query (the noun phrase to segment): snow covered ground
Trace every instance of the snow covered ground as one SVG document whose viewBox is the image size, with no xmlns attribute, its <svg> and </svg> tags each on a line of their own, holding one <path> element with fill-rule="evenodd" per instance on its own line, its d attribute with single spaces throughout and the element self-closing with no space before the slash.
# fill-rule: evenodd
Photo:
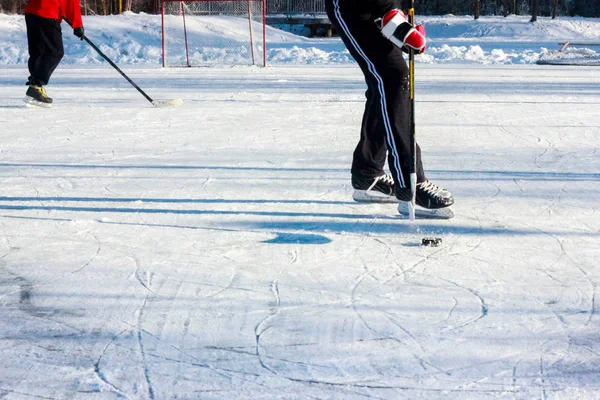
<svg viewBox="0 0 600 400">
<path fill-rule="evenodd" d="M 483 17 L 476 21 L 468 16 L 441 16 L 417 17 L 426 26 L 428 39 L 428 52 L 416 60 L 420 63 L 513 64 L 532 64 L 558 50 L 565 41 L 589 43 L 600 43 L 600 19 L 562 17 L 557 19 L 540 18 L 536 24 L 529 23 L 529 16 Z M 115 61 L 121 63 L 161 64 L 161 16 L 127 13 L 119 16 L 84 16 L 84 22 L 87 36 Z M 298 36 L 268 27 L 267 32 L 267 60 L 269 64 L 331 64 L 354 63 L 339 39 L 313 39 Z M 224 41 L 245 43 L 245 36 L 240 36 L 241 27 L 232 26 L 231 21 L 217 18 L 197 17 L 196 21 L 189 18 L 187 29 L 190 53 L 194 53 L 205 62 L 216 62 L 214 55 Z M 26 64 L 28 56 L 24 17 L 0 14 L 0 65 Z M 72 35 L 69 27 L 63 23 L 66 55 L 63 64 L 88 64 L 105 62 L 89 46 Z M 600 65 L 600 47 L 587 48 L 585 56 L 581 56 L 589 65 L 590 59 Z"/>
<path fill-rule="evenodd" d="M 600 245 L 600 123 L 600 68 L 586 66 L 492 65 L 434 62 L 417 65 L 417 133 L 429 178 L 453 191 L 456 200 L 454 220 L 409 222 L 396 216 L 395 206 L 358 204 L 351 200 L 349 167 L 362 113 L 365 87 L 359 69 L 348 62 L 317 64 L 290 59 L 267 68 L 232 68 L 160 69 L 152 56 L 122 68 L 156 100 L 183 98 L 183 107 L 155 109 L 111 68 L 76 51 L 57 70 L 48 91 L 56 99 L 53 109 L 27 109 L 22 102 L 27 74 L 23 59 L 10 59 L 0 69 L 0 397 L 6 399 L 530 399 L 599 399 L 600 393 L 600 326 L 598 296 Z M 337 41 L 310 39 L 311 46 L 327 54 Z M 423 236 L 443 237 L 443 244 L 437 248 L 419 246 Z M 508 49 L 513 43 L 503 39 L 495 49 Z"/>
</svg>

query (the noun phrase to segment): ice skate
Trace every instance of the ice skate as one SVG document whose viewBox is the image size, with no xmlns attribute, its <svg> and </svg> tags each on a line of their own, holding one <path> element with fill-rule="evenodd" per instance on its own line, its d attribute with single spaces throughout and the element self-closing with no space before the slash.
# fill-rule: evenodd
<svg viewBox="0 0 600 400">
<path fill-rule="evenodd" d="M 26 92 L 26 97 L 24 98 L 24 102 L 29 105 L 33 105 L 47 108 L 51 107 L 53 100 L 52 98 L 48 97 L 47 93 L 44 87 L 32 84 L 30 84 Z"/>
<path fill-rule="evenodd" d="M 354 189 L 353 198 L 357 202 L 380 203 L 397 203 L 398 200 L 394 194 L 394 181 L 391 175 L 387 174 L 383 174 L 377 177 L 365 177 L 354 175 L 352 177 L 352 185 Z"/>
<path fill-rule="evenodd" d="M 452 194 L 447 190 L 428 181 L 417 183 L 416 192 L 416 198 L 415 217 L 423 219 L 449 219 L 454 217 L 454 213 L 450 207 L 454 202 Z M 411 193 L 410 188 L 398 189 L 397 194 L 399 200 L 398 211 L 402 216 L 410 216 L 411 198 Z"/>
</svg>

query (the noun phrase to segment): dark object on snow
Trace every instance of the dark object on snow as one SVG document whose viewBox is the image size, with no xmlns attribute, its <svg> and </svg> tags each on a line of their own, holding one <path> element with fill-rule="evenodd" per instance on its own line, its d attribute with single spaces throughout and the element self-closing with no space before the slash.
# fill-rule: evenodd
<svg viewBox="0 0 600 400">
<path fill-rule="evenodd" d="M 438 247 L 442 242 L 442 238 L 436 237 L 438 238 L 430 237 L 426 237 L 422 239 L 422 245 L 425 246 Z"/>
</svg>

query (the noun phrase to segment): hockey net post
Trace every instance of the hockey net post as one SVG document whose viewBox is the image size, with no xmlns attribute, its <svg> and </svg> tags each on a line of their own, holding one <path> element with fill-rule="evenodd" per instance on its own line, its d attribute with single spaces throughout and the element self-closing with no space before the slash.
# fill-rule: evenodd
<svg viewBox="0 0 600 400">
<path fill-rule="evenodd" d="M 189 1 L 173 0 L 161 0 L 162 63 L 163 67 L 178 66 L 235 65 L 249 65 L 266 66 L 266 0 L 193 0 Z"/>
</svg>

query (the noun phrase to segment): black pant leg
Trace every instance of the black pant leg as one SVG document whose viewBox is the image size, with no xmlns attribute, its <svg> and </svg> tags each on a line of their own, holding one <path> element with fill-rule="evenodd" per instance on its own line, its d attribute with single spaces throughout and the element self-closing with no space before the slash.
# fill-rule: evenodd
<svg viewBox="0 0 600 400">
<path fill-rule="evenodd" d="M 382 133 L 386 131 L 380 126 L 381 122 L 381 118 L 376 118 L 379 106 L 377 100 L 377 96 L 372 94 L 372 89 L 368 88 L 366 94 L 366 103 L 362 121 L 360 139 L 354 151 L 351 171 L 352 175 L 369 176 L 375 177 L 383 174 L 385 164 L 387 156 L 387 150 L 385 137 Z"/>
<path fill-rule="evenodd" d="M 400 188 L 410 186 L 409 176 L 412 149 L 410 147 L 410 108 L 408 68 L 401 50 L 382 35 L 379 28 L 375 24 L 371 15 L 365 17 L 364 10 L 357 10 L 364 7 L 351 0 L 326 0 L 328 15 L 346 46 L 359 65 L 364 75 L 368 87 L 367 94 L 367 102 L 361 130 L 361 139 L 354 153 L 353 171 L 373 171 L 380 166 L 382 142 L 386 145 L 388 152 L 388 164 L 396 182 Z M 420 154 L 420 150 L 417 145 L 417 178 L 419 182 L 425 180 Z"/>
<path fill-rule="evenodd" d="M 25 17 L 27 28 L 29 55 L 28 65 L 30 74 L 29 82 L 41 85 L 47 85 L 52 74 L 60 62 L 64 55 L 64 51 L 60 24 L 57 20 L 40 17 L 36 15 L 26 14 Z"/>
</svg>

